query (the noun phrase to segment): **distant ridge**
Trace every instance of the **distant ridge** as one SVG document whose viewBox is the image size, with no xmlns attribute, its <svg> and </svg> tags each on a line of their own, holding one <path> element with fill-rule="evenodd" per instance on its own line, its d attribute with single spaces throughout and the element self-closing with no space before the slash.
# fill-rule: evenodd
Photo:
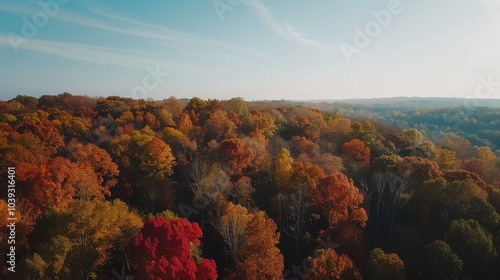
<svg viewBox="0 0 500 280">
<path fill-rule="evenodd" d="M 396 107 L 402 106 L 407 107 L 422 107 L 427 108 L 450 107 L 458 107 L 462 106 L 469 107 L 500 107 L 500 99 L 490 99 L 468 98 L 457 98 L 435 97 L 389 97 L 385 98 L 355 99 L 341 99 L 307 100 L 302 100 L 302 102 L 325 103 L 351 104 L 371 106 L 376 106 L 378 107 L 386 105 L 390 105 Z"/>
</svg>

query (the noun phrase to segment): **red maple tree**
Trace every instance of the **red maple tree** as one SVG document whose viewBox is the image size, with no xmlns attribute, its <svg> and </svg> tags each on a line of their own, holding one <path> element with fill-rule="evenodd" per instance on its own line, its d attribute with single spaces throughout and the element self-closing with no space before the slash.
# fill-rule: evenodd
<svg viewBox="0 0 500 280">
<path fill-rule="evenodd" d="M 149 279 L 153 280 L 168 279 L 198 280 L 203 279 L 216 279 L 217 275 L 215 262 L 211 260 L 200 258 L 198 246 L 202 243 L 198 239 L 202 237 L 202 232 L 197 223 L 191 223 L 185 219 L 181 218 L 174 218 L 165 220 L 161 215 L 154 218 L 150 218 L 139 233 L 130 240 L 130 249 L 131 263 L 135 270 L 139 279 Z"/>
</svg>

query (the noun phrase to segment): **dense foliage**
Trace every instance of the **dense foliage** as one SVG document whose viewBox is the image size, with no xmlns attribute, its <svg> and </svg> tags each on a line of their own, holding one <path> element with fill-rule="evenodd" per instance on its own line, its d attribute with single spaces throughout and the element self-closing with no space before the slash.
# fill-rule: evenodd
<svg viewBox="0 0 500 280">
<path fill-rule="evenodd" d="M 447 124 L 438 120 L 443 108 L 389 107 L 311 104 L 315 109 L 284 102 L 247 102 L 238 97 L 225 101 L 198 99 L 136 100 L 118 97 L 92 98 L 64 93 L 56 96 L 19 96 L 9 101 L 0 101 L 0 144 L 2 181 L 7 182 L 7 167 L 16 166 L 16 251 L 18 263 L 15 276 L 19 279 L 106 279 L 135 276 L 140 279 L 340 279 L 495 279 L 500 273 L 500 153 L 494 149 L 499 143 L 488 135 L 499 135 L 498 119 L 491 119 L 494 110 L 463 109 L 468 114 L 462 125 L 444 129 Z M 7 200 L 1 199 L 0 206 L 2 215 L 0 244 L 3 252 L 7 252 Z M 374 120 L 353 111 L 343 114 L 341 108 L 371 110 L 369 116 L 384 115 Z M 6 269 L 6 254 L 1 255 L 3 267 L 0 278 L 12 276 Z M 471 134 L 480 135 L 482 140 L 471 140 Z M 1 183 L 1 194 L 7 194 L 6 185 Z"/>
</svg>

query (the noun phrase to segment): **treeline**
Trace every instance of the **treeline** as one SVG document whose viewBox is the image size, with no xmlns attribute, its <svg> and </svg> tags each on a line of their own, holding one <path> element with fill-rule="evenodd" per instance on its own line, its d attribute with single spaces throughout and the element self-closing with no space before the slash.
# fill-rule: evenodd
<svg viewBox="0 0 500 280">
<path fill-rule="evenodd" d="M 194 98 L 187 100 L 167 99 L 159 101 L 114 97 L 92 98 L 64 93 L 56 96 L 19 96 L 9 101 L 0 101 L 0 144 L 2 181 L 6 182 L 8 167 L 16 166 L 16 254 L 18 264 L 14 275 L 6 270 L 6 255 L 2 253 L 3 277 L 13 276 L 19 279 L 110 279 L 114 277 L 144 279 L 471 279 L 496 279 L 500 271 L 500 160 L 490 146 L 477 146 L 457 133 L 430 127 L 413 127 L 397 114 L 392 117 L 401 127 L 376 120 L 371 121 L 284 102 L 247 102 L 240 98 L 223 101 Z M 2 216 L 0 244 L 2 252 L 8 252 L 7 203 L 4 198 L 0 203 Z M 412 117 L 422 120 L 437 119 L 433 111 L 422 111 Z M 7 194 L 6 184 L 1 184 L 1 194 Z"/>
</svg>

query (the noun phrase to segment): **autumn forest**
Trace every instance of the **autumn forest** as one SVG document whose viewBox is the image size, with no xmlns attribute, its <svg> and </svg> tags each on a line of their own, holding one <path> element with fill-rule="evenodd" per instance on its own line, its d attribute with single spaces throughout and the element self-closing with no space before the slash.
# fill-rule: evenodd
<svg viewBox="0 0 500 280">
<path fill-rule="evenodd" d="M 192 99 L 139 100 L 114 96 L 97 98 L 64 93 L 36 98 L 22 95 L 8 101 L 0 101 L 1 245 L 2 279 L 141 279 L 295 279 L 497 279 L 500 274 L 500 167 L 499 108 L 447 110 L 446 105 L 426 108 L 402 104 L 378 106 L 278 101 L 212 100 Z M 9 218 L 15 217 L 15 244 L 9 243 Z M 11 212 L 8 195 L 15 184 L 15 212 Z M 8 270 L 9 252 L 15 250 L 15 272 Z M 471 111 L 467 118 L 457 112 Z"/>
</svg>

